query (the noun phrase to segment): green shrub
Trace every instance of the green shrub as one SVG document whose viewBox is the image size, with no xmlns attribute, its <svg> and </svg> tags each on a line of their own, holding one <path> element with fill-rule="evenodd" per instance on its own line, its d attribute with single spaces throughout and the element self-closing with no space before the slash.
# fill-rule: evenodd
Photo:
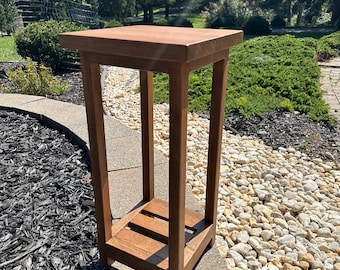
<svg viewBox="0 0 340 270">
<path fill-rule="evenodd" d="M 243 26 L 250 16 L 250 12 L 240 1 L 230 0 L 226 0 L 224 1 L 210 4 L 206 20 L 206 26 L 210 28 L 223 28 L 230 27 L 234 28 Z"/>
<path fill-rule="evenodd" d="M 23 94 L 45 96 L 49 94 L 54 95 L 61 95 L 67 87 L 67 84 L 61 82 L 60 80 L 53 76 L 51 69 L 47 67 L 42 64 L 38 65 L 38 63 L 33 61 L 29 58 L 27 58 L 24 67 L 20 67 L 16 69 L 9 72 L 10 88 L 5 91 L 8 92 L 15 92 Z"/>
<path fill-rule="evenodd" d="M 120 22 L 114 19 L 110 20 L 109 22 L 105 23 L 104 28 L 107 28 L 120 27 L 124 25 Z"/>
<path fill-rule="evenodd" d="M 274 27 L 284 27 L 286 26 L 286 22 L 285 21 L 282 17 L 276 16 L 271 22 L 271 26 Z"/>
<path fill-rule="evenodd" d="M 167 26 L 168 24 L 168 20 L 164 18 L 158 18 L 154 20 L 154 24 L 162 26 Z"/>
<path fill-rule="evenodd" d="M 338 31 L 331 34 L 321 37 L 317 42 L 317 50 L 318 60 L 325 60 L 338 56 L 340 49 L 340 31 Z"/>
<path fill-rule="evenodd" d="M 172 17 L 167 20 L 168 19 L 162 18 L 156 18 L 158 19 L 154 20 L 154 24 L 162 26 L 170 26 L 187 27 L 193 27 L 193 25 L 191 21 L 186 18 L 182 16 L 177 16 L 179 17 Z"/>
<path fill-rule="evenodd" d="M 187 18 L 180 16 L 178 17 L 173 17 L 169 18 L 167 24 L 170 26 L 174 26 L 189 27 L 193 27 L 193 26 L 192 22 L 187 19 Z"/>
<path fill-rule="evenodd" d="M 29 57 L 36 62 L 41 63 L 52 68 L 54 70 L 70 67 L 79 61 L 79 55 L 75 52 L 61 48 L 59 44 L 59 33 L 80 30 L 85 28 L 77 26 L 74 22 L 62 21 L 58 22 L 53 20 L 48 21 L 41 21 L 29 24 L 29 25 L 15 35 L 15 40 L 18 52 L 23 58 Z"/>
<path fill-rule="evenodd" d="M 265 36 L 249 40 L 235 47 L 230 50 L 226 105 L 226 114 L 232 111 L 238 111 L 247 117 L 258 115 L 275 110 L 298 111 L 307 115 L 312 119 L 319 120 L 331 121 L 328 105 L 323 101 L 319 83 L 320 77 L 320 70 L 315 59 L 316 51 L 316 41 L 310 38 L 304 39 L 298 38 L 288 35 L 282 36 Z M 210 65 L 190 73 L 189 85 L 189 111 L 204 111 L 209 109 L 210 105 L 212 66 Z M 168 85 L 167 76 L 160 74 L 155 74 L 155 102 L 168 102 Z"/>
<path fill-rule="evenodd" d="M 292 110 L 291 105 L 287 106 L 287 101 L 282 102 L 283 99 L 289 99 L 295 111 L 299 111 L 306 114 L 310 112 L 315 104 L 321 104 L 316 102 L 316 100 L 322 100 L 322 96 L 319 83 L 320 75 L 320 70 L 315 60 L 316 49 L 306 45 L 304 39 L 299 39 L 289 35 L 284 36 L 275 36 L 261 37 L 250 40 L 233 49 L 230 58 L 227 96 L 231 100 L 240 95 L 262 95 L 263 102 L 268 104 L 268 111 L 271 105 L 274 108 Z M 323 111 L 323 117 L 328 119 L 328 111 Z M 234 109 L 232 102 L 228 107 L 228 111 Z M 253 110 L 252 114 L 258 114 L 264 111 L 259 111 Z"/>
<path fill-rule="evenodd" d="M 249 18 L 243 28 L 245 34 L 250 35 L 269 35 L 271 32 L 271 30 L 269 22 L 267 20 L 260 16 L 254 16 L 250 18 Z"/>
</svg>

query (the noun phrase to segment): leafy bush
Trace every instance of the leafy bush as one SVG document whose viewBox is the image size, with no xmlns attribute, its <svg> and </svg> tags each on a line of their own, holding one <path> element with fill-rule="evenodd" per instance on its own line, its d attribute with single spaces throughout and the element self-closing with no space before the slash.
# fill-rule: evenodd
<svg viewBox="0 0 340 270">
<path fill-rule="evenodd" d="M 274 27 L 284 27 L 286 26 L 286 22 L 285 21 L 282 17 L 276 16 L 271 22 L 271 26 Z"/>
<path fill-rule="evenodd" d="M 32 61 L 30 58 L 27 58 L 24 67 L 20 67 L 9 72 L 8 81 L 9 79 L 11 87 L 5 92 L 15 92 L 23 94 L 45 96 L 48 94 L 58 95 L 62 94 L 67 87 L 67 84 L 61 82 L 57 78 L 53 76 L 51 69 L 47 67 L 42 64 L 38 65 L 37 62 Z"/>
<path fill-rule="evenodd" d="M 340 30 L 329 35 L 324 36 L 319 39 L 317 43 L 317 48 L 318 60 L 325 60 L 338 56 L 340 49 Z"/>
<path fill-rule="evenodd" d="M 320 75 L 320 70 L 315 60 L 316 50 L 316 41 L 310 38 L 306 39 L 295 38 L 289 35 L 284 36 L 269 36 L 252 39 L 232 48 L 230 52 L 226 104 L 226 114 L 232 111 L 238 111 L 247 117 L 254 115 L 261 115 L 265 112 L 276 110 L 298 111 L 307 115 L 312 119 L 329 121 L 333 119 L 329 114 L 329 106 L 323 101 L 319 83 Z M 189 84 L 189 111 L 204 111 L 209 109 L 210 103 L 212 67 L 208 66 L 191 73 Z M 155 74 L 155 102 L 167 102 L 168 98 L 166 83 L 167 76 Z"/>
<path fill-rule="evenodd" d="M 164 18 L 158 18 L 154 20 L 154 24 L 162 26 L 167 26 L 168 24 L 168 20 Z"/>
<path fill-rule="evenodd" d="M 243 6 L 242 2 L 233 0 L 227 0 L 217 3 L 211 3 L 207 15 L 206 22 L 206 26 L 210 28 L 233 27 L 242 27 L 250 16 L 250 12 L 247 8 Z"/>
<path fill-rule="evenodd" d="M 186 18 L 182 16 L 177 16 L 179 17 L 172 17 L 167 20 L 168 19 L 162 18 L 156 18 L 158 19 L 154 20 L 154 24 L 162 26 L 170 26 L 187 27 L 193 27 L 193 25 L 191 21 L 190 21 Z"/>
<path fill-rule="evenodd" d="M 124 25 L 120 22 L 114 19 L 110 20 L 109 22 L 105 23 L 104 28 L 107 28 L 120 27 Z"/>
<path fill-rule="evenodd" d="M 169 18 L 167 24 L 170 26 L 174 26 L 189 27 L 193 27 L 193 26 L 192 22 L 187 19 L 187 18 L 180 16 L 178 17 L 173 17 Z"/>
<path fill-rule="evenodd" d="M 79 61 L 79 55 L 75 52 L 61 48 L 59 44 L 59 34 L 62 32 L 67 32 L 85 29 L 83 27 L 79 27 L 74 23 L 66 21 L 62 21 L 58 22 L 53 20 L 49 21 L 41 21 L 29 24 L 27 27 L 20 31 L 15 36 L 15 40 L 18 52 L 23 57 L 30 57 L 32 60 L 50 67 L 54 70 L 60 69 L 71 66 L 75 63 Z"/>
<path fill-rule="evenodd" d="M 245 34 L 250 35 L 269 35 L 271 32 L 271 30 L 269 22 L 267 20 L 260 16 L 254 16 L 250 18 L 249 18 L 245 25 L 243 29 Z"/>
<path fill-rule="evenodd" d="M 5 1 L 0 1 L 0 32 L 3 32 L 9 35 L 15 32 L 17 25 L 17 20 L 18 12 L 15 0 L 9 0 Z"/>
</svg>

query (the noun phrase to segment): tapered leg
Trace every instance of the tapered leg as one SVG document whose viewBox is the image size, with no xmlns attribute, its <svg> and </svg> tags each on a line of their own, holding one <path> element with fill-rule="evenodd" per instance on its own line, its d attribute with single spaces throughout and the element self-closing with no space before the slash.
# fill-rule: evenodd
<svg viewBox="0 0 340 270">
<path fill-rule="evenodd" d="M 219 183 L 221 150 L 222 136 L 222 132 L 224 121 L 225 98 L 226 94 L 227 64 L 229 59 L 225 59 L 213 64 L 213 76 L 212 91 L 210 115 L 209 145 L 208 155 L 207 184 L 205 216 L 207 221 L 216 227 L 217 209 L 218 187 Z M 215 239 L 213 239 L 208 245 L 213 246 Z"/>
<path fill-rule="evenodd" d="M 111 229 L 112 223 L 110 206 L 108 182 L 108 177 L 105 140 L 101 89 L 100 80 L 100 69 L 98 64 L 95 64 L 87 59 L 91 57 L 86 56 L 86 53 L 80 53 L 85 100 L 86 104 L 88 128 L 90 144 L 90 154 L 91 162 L 92 180 L 94 191 L 97 224 L 98 240 L 98 246 L 100 254 L 100 260 L 102 265 L 107 266 L 109 263 L 107 254 L 105 252 L 105 242 L 111 238 Z"/>
<path fill-rule="evenodd" d="M 154 147 L 153 124 L 153 74 L 151 71 L 147 71 L 141 70 L 140 73 L 141 100 L 141 109 L 142 131 L 142 148 L 143 156 L 142 154 L 143 164 L 143 199 L 146 201 L 150 201 L 154 196 Z"/>
<path fill-rule="evenodd" d="M 183 66 L 179 66 L 173 73 L 170 73 L 170 149 L 169 172 L 169 256 L 169 269 L 174 270 L 183 269 L 184 265 L 184 250 L 185 240 L 184 236 L 185 220 L 185 192 L 186 170 L 186 145 L 187 123 L 188 99 L 188 73 Z"/>
</svg>

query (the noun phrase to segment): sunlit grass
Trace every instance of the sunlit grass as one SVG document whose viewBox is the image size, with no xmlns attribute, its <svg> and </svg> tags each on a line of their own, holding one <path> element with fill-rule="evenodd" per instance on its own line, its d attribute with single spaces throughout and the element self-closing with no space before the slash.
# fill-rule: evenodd
<svg viewBox="0 0 340 270">
<path fill-rule="evenodd" d="M 17 53 L 15 44 L 14 37 L 12 36 L 3 36 L 5 37 L 0 37 L 0 61 L 9 61 L 22 60 L 22 57 Z"/>
<path fill-rule="evenodd" d="M 192 14 L 187 17 L 191 22 L 192 23 L 194 28 L 205 28 L 205 18 L 203 14 Z"/>
</svg>

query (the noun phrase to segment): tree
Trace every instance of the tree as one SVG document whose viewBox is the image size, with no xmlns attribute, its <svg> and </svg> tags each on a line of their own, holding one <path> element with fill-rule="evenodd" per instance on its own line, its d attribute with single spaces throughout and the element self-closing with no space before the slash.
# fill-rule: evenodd
<svg viewBox="0 0 340 270">
<path fill-rule="evenodd" d="M 315 24 L 325 11 L 332 11 L 333 16 L 337 17 L 340 12 L 340 0 L 257 0 L 252 2 L 256 3 L 257 2 L 262 2 L 260 7 L 267 10 L 272 10 L 275 16 L 279 17 L 286 20 L 287 25 L 292 25 L 292 18 L 296 17 L 296 25 L 311 24 Z M 332 22 L 336 22 L 335 18 Z"/>
<path fill-rule="evenodd" d="M 331 21 L 334 25 L 335 24 L 338 22 L 338 26 L 340 22 L 340 1 L 338 0 L 332 0 L 331 2 L 331 6 L 330 8 L 332 12 L 332 16 Z"/>
<path fill-rule="evenodd" d="M 18 14 L 16 6 L 16 1 L 14 0 L 0 0 L 0 32 L 4 32 L 8 35 L 9 35 L 14 32 L 16 28 L 17 14 Z"/>
<path fill-rule="evenodd" d="M 136 0 L 99 0 L 98 12 L 101 17 L 111 18 L 115 19 L 119 21 L 124 21 L 126 17 L 131 16 L 135 13 L 136 4 Z"/>
</svg>

